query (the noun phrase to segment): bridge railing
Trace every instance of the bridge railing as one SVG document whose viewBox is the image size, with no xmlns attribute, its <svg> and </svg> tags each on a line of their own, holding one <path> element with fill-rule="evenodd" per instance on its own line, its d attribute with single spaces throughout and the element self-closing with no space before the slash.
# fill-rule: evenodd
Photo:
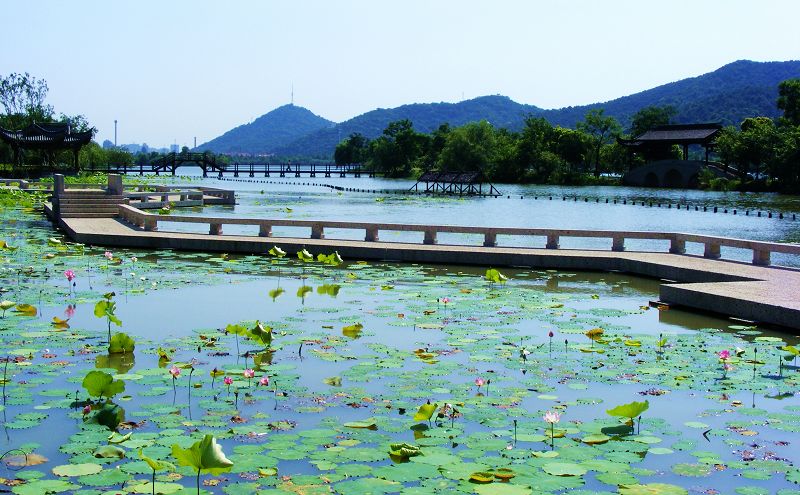
<svg viewBox="0 0 800 495">
<path fill-rule="evenodd" d="M 768 266 L 771 262 L 771 253 L 782 253 L 800 256 L 800 245 L 778 243 L 671 232 L 655 232 L 529 228 L 483 227 L 440 225 L 398 224 L 303 220 L 235 218 L 229 217 L 204 217 L 149 214 L 125 205 L 120 205 L 120 216 L 125 220 L 148 231 L 157 231 L 159 222 L 172 222 L 208 225 L 210 235 L 222 235 L 224 225 L 236 225 L 257 226 L 259 237 L 273 237 L 273 227 L 296 227 L 309 228 L 309 239 L 325 239 L 326 229 L 364 230 L 366 242 L 378 242 L 381 232 L 419 232 L 423 234 L 423 244 L 432 245 L 437 244 L 437 235 L 441 233 L 476 234 L 483 236 L 483 247 L 494 247 L 498 245 L 497 239 L 499 235 L 545 238 L 545 249 L 559 249 L 561 238 L 599 238 L 611 240 L 610 250 L 625 251 L 625 241 L 629 239 L 669 241 L 669 252 L 675 254 L 686 254 L 686 243 L 698 243 L 704 246 L 704 257 L 712 259 L 721 258 L 721 247 L 746 249 L 752 251 L 752 264 Z"/>
</svg>

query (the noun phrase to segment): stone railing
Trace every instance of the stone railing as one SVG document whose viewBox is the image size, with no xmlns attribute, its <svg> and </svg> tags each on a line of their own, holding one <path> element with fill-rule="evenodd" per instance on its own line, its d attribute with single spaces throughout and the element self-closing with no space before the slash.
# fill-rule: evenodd
<svg viewBox="0 0 800 495">
<path fill-rule="evenodd" d="M 670 241 L 669 252 L 675 254 L 685 254 L 687 243 L 698 243 L 704 245 L 704 257 L 712 259 L 721 258 L 721 247 L 739 248 L 753 251 L 752 264 L 765 266 L 770 264 L 771 253 L 782 253 L 800 256 L 800 245 L 775 243 L 692 234 L 665 232 L 617 231 L 560 229 L 544 229 L 439 225 L 389 224 L 353 222 L 274 219 L 259 219 L 224 217 L 204 217 L 150 214 L 125 205 L 120 205 L 120 216 L 125 220 L 148 231 L 158 231 L 158 222 L 171 222 L 209 225 L 209 235 L 222 235 L 222 225 L 236 225 L 257 226 L 259 237 L 272 237 L 272 227 L 298 227 L 310 229 L 310 239 L 325 239 L 325 229 L 361 230 L 365 232 L 364 241 L 369 242 L 378 242 L 380 232 L 419 232 L 423 234 L 423 244 L 432 245 L 437 243 L 437 233 L 448 233 L 482 235 L 484 247 L 496 247 L 498 235 L 533 237 L 542 237 L 546 239 L 544 247 L 548 249 L 559 249 L 561 238 L 602 238 L 611 240 L 611 251 L 624 251 L 626 239 Z"/>
</svg>

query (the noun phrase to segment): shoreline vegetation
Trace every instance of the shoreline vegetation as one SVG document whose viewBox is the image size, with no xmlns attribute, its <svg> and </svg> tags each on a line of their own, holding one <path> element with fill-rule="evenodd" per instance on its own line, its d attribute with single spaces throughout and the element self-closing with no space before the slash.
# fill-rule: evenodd
<svg viewBox="0 0 800 495">
<path fill-rule="evenodd" d="M 337 164 L 359 164 L 386 177 L 413 179 L 430 170 L 480 172 L 486 181 L 500 183 L 565 185 L 619 185 L 625 173 L 650 161 L 662 159 L 701 159 L 700 150 L 690 149 L 686 158 L 677 146 L 645 154 L 633 153 L 619 143 L 619 139 L 635 137 L 655 126 L 675 123 L 676 107 L 667 105 L 644 107 L 634 114 L 628 130 L 601 108 L 590 109 L 574 129 L 555 126 L 543 118 L 529 115 L 520 131 L 512 131 L 483 120 L 454 127 L 444 123 L 430 133 L 418 132 L 408 118 L 391 122 L 375 140 L 355 132 L 338 143 L 333 158 Z M 738 126 L 723 127 L 711 158 L 735 173 L 736 179 L 719 178 L 709 171 L 699 177 L 700 189 L 800 194 L 800 79 L 787 79 L 779 84 L 776 105 L 784 114 L 776 119 L 762 116 L 747 118 Z M 45 102 L 48 89 L 46 82 L 26 73 L 0 77 L 0 101 L 6 112 L 0 115 L 0 128 L 19 129 L 34 123 L 60 122 L 69 124 L 74 133 L 93 129 L 84 116 L 56 115 L 54 109 Z M 26 151 L 22 168 L 12 164 L 14 154 L 10 145 L 0 142 L 0 175 L 12 178 L 40 175 L 56 170 L 63 173 L 81 172 L 71 165 L 72 151 Z M 79 151 L 79 161 L 84 169 L 107 164 L 134 166 L 145 165 L 162 155 L 146 149 L 134 154 L 121 147 L 93 141 Z M 218 162 L 229 163 L 233 157 L 218 154 Z M 295 162 L 307 159 L 296 156 L 286 158 Z M 180 153 L 189 153 L 185 146 Z"/>
</svg>

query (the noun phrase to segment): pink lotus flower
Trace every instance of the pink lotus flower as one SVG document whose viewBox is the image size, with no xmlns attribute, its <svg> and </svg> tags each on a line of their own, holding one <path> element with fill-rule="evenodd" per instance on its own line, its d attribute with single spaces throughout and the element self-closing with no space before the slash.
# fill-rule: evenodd
<svg viewBox="0 0 800 495">
<path fill-rule="evenodd" d="M 69 269 L 65 271 L 64 274 L 68 281 L 71 282 L 76 278 L 75 272 L 73 270 Z"/>
<path fill-rule="evenodd" d="M 226 376 L 223 381 L 224 383 L 225 384 L 229 386 L 233 383 L 233 379 L 230 377 Z"/>
<path fill-rule="evenodd" d="M 259 385 L 264 386 L 268 386 L 270 382 L 268 376 L 264 376 L 258 381 Z"/>
<path fill-rule="evenodd" d="M 551 338 L 555 337 L 554 336 L 554 332 L 553 331 L 549 331 L 548 333 L 548 337 Z"/>
<path fill-rule="evenodd" d="M 175 379 L 179 377 L 181 373 L 181 369 L 174 365 L 168 369 L 169 372 L 173 379 Z"/>
<path fill-rule="evenodd" d="M 87 404 L 88 405 L 85 405 L 82 411 L 82 413 L 84 416 L 90 413 L 91 411 L 91 406 Z"/>
<path fill-rule="evenodd" d="M 549 410 L 544 414 L 543 419 L 544 421 L 550 424 L 554 424 L 559 422 L 560 420 L 560 414 L 556 411 L 551 411 Z"/>
<path fill-rule="evenodd" d="M 109 261 L 113 259 L 113 255 L 112 252 L 109 251 L 105 251 L 104 253 L 104 257 Z"/>
<path fill-rule="evenodd" d="M 480 377 L 479 377 L 474 380 L 475 385 L 479 388 L 482 387 L 486 383 L 484 379 Z"/>
<path fill-rule="evenodd" d="M 729 359 L 730 357 L 730 353 L 727 349 L 719 352 L 718 353 L 719 359 L 724 360 L 722 361 Z"/>
<path fill-rule="evenodd" d="M 244 377 L 249 379 L 253 378 L 255 373 L 253 369 L 252 369 L 249 368 L 244 370 L 243 375 Z"/>
<path fill-rule="evenodd" d="M 64 315 L 69 319 L 73 317 L 75 312 L 75 306 L 71 305 L 68 305 L 64 312 Z"/>
<path fill-rule="evenodd" d="M 451 299 L 447 297 L 445 297 L 441 299 L 441 302 L 446 305 L 447 304 L 451 302 Z"/>
</svg>

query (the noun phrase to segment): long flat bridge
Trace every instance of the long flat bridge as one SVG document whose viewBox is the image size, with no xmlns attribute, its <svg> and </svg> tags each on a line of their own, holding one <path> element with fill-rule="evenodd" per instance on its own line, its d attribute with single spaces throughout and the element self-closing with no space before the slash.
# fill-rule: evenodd
<svg viewBox="0 0 800 495">
<path fill-rule="evenodd" d="M 309 163 L 275 162 L 261 162 L 255 161 L 224 163 L 209 153 L 171 153 L 157 158 L 146 164 L 130 165 L 99 165 L 91 164 L 88 170 L 95 172 L 129 174 L 139 174 L 152 173 L 158 176 L 162 173 L 174 175 L 179 167 L 199 167 L 203 173 L 203 177 L 216 174 L 220 178 L 227 174 L 237 178 L 242 174 L 252 177 L 260 176 L 267 177 L 299 177 L 303 176 L 314 177 L 320 176 L 329 177 L 344 177 L 348 176 L 357 177 L 364 175 L 371 177 L 375 176 L 374 170 L 368 169 L 361 164 Z"/>
</svg>

